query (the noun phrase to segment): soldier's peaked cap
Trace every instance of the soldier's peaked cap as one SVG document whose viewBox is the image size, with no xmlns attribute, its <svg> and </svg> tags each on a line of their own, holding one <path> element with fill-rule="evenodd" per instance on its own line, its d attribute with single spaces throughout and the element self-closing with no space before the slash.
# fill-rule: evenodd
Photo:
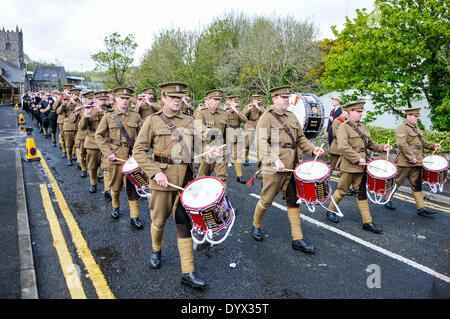
<svg viewBox="0 0 450 319">
<path fill-rule="evenodd" d="M 119 87 L 113 90 L 113 91 L 116 96 L 123 97 L 128 97 L 128 98 L 132 96 L 134 92 L 134 90 L 128 87 Z"/>
<path fill-rule="evenodd" d="M 287 85 L 283 85 L 285 86 L 281 86 L 270 89 L 270 94 L 271 92 L 272 97 L 279 96 L 289 97 L 292 92 L 291 86 Z"/>
<path fill-rule="evenodd" d="M 161 89 L 161 93 L 168 96 L 182 97 L 186 95 L 187 93 L 186 89 L 188 85 L 186 83 L 180 82 L 168 82 L 166 83 L 162 83 L 157 86 Z"/>
<path fill-rule="evenodd" d="M 205 92 L 204 99 L 217 98 L 221 99 L 223 94 L 223 91 L 218 89 L 213 89 L 215 90 L 212 90 Z"/>
<path fill-rule="evenodd" d="M 407 108 L 409 109 L 405 109 L 404 112 L 407 115 L 413 115 L 420 116 L 420 112 L 421 108 Z"/>
<path fill-rule="evenodd" d="M 352 102 L 345 104 L 342 108 L 347 111 L 354 110 L 364 110 L 364 106 L 365 102 L 363 101 L 356 101 Z"/>
</svg>

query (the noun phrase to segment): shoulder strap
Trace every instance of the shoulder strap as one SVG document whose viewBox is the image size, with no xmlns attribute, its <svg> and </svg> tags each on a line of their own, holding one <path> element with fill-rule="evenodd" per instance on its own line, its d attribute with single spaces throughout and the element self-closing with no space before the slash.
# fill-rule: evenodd
<svg viewBox="0 0 450 319">
<path fill-rule="evenodd" d="M 417 134 L 421 142 L 422 142 L 423 138 L 422 140 L 422 135 L 419 133 L 415 127 L 412 127 L 412 130 L 415 131 L 413 132 Z"/>
<path fill-rule="evenodd" d="M 368 144 L 368 143 L 363 133 L 359 130 L 357 126 L 353 125 L 354 124 L 348 121 L 346 123 L 355 130 L 355 131 L 360 137 L 363 141 L 365 146 L 365 150 L 367 154 Z"/>
<path fill-rule="evenodd" d="M 292 141 L 294 146 L 295 144 L 296 146 L 296 141 L 288 127 L 287 124 L 285 124 L 279 115 L 274 112 L 272 111 L 274 110 L 269 110 L 269 112 L 283 127 L 283 128 L 290 138 Z"/>
<path fill-rule="evenodd" d="M 186 156 L 190 157 L 191 153 L 186 144 L 182 136 L 175 125 L 170 120 L 163 112 L 160 112 L 159 115 L 160 117 L 170 130 L 171 130 L 175 137 L 181 145 L 186 155 Z M 194 118 L 192 118 L 188 125 L 191 123 Z"/>
<path fill-rule="evenodd" d="M 122 132 L 127 141 L 131 148 L 132 148 L 134 143 L 133 141 L 128 134 L 123 126 L 123 125 L 119 119 L 117 114 L 116 114 L 113 109 L 110 113 L 111 113 L 111 117 L 115 122 L 118 126 Z"/>
</svg>

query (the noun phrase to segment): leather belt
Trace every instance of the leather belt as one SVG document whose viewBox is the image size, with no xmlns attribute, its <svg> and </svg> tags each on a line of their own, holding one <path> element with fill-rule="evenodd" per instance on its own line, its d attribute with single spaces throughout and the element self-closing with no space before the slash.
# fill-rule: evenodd
<svg viewBox="0 0 450 319">
<path fill-rule="evenodd" d="M 360 153 L 363 152 L 365 152 L 365 150 L 357 147 L 352 147 L 353 150 Z"/>
<path fill-rule="evenodd" d="M 110 144 L 111 144 L 121 147 L 127 147 L 128 149 L 129 145 L 127 142 L 122 142 L 117 140 L 110 140 Z"/>
<path fill-rule="evenodd" d="M 285 149 L 295 149 L 294 145 L 291 143 L 281 143 L 277 145 L 279 146 L 279 147 Z M 276 146 L 273 146 L 277 144 L 271 145 L 273 144 L 268 143 L 272 146 L 270 147 L 274 147 Z"/>
<path fill-rule="evenodd" d="M 420 145 L 409 145 L 409 148 L 416 149 L 422 149 L 422 146 Z"/>
<path fill-rule="evenodd" d="M 163 163 L 170 164 L 174 164 L 181 163 L 179 162 L 183 160 L 181 159 L 176 159 L 169 157 L 162 157 L 157 155 L 153 155 L 153 159 L 158 162 Z"/>
</svg>

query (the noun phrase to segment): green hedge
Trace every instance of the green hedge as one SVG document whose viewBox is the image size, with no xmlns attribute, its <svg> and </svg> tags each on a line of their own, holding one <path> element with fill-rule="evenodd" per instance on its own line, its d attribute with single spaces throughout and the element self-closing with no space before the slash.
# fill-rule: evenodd
<svg viewBox="0 0 450 319">
<path fill-rule="evenodd" d="M 387 129 L 375 126 L 367 125 L 373 139 L 378 143 L 387 144 L 389 138 L 389 142 L 395 149 L 397 146 L 395 135 L 395 129 Z M 450 132 L 446 132 L 430 131 L 422 130 L 424 139 L 429 142 L 438 143 L 441 141 L 443 141 L 441 150 L 437 151 L 436 153 L 450 152 Z M 424 150 L 425 153 L 431 152 L 433 151 Z"/>
</svg>

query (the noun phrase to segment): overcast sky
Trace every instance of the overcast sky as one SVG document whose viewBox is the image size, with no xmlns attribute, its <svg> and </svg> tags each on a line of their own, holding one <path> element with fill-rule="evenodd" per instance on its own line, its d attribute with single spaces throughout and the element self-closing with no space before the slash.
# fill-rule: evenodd
<svg viewBox="0 0 450 319">
<path fill-rule="evenodd" d="M 15 30 L 17 24 L 23 30 L 24 44 L 24 51 L 31 59 L 63 65 L 67 71 L 82 71 L 91 70 L 96 66 L 89 56 L 104 49 L 103 41 L 106 35 L 117 31 L 123 36 L 130 33 L 134 34 L 138 47 L 136 51 L 134 64 L 138 65 L 145 52 L 151 45 L 154 35 L 165 28 L 178 27 L 194 30 L 201 30 L 215 18 L 223 15 L 228 12 L 243 13 L 249 16 L 283 17 L 289 15 L 300 21 L 307 20 L 312 21 L 317 27 L 319 31 L 318 39 L 333 38 L 330 26 L 335 25 L 341 31 L 347 14 L 351 20 L 356 16 L 356 9 L 366 8 L 369 12 L 373 10 L 374 0 L 276 0 L 272 1 L 252 0 L 198 0 L 182 1 L 176 0 L 164 1 L 142 0 L 28 0 L 1 0 L 0 9 L 0 29 Z"/>
</svg>

